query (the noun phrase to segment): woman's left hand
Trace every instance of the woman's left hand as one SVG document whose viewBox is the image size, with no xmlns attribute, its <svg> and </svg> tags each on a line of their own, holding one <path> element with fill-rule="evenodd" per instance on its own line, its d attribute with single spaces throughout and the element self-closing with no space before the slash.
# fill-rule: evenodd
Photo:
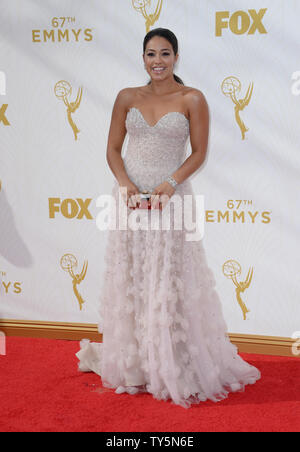
<svg viewBox="0 0 300 452">
<path fill-rule="evenodd" d="M 166 181 L 154 188 L 154 189 L 151 193 L 151 208 L 155 209 L 160 207 L 159 206 L 159 202 L 161 202 L 162 206 L 162 210 L 168 202 L 170 198 L 175 192 L 176 191 L 174 187 Z"/>
</svg>

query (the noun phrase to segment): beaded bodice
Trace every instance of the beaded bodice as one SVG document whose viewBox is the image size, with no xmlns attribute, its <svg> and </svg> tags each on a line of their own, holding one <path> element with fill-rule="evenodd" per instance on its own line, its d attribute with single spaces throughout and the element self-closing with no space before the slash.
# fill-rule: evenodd
<svg viewBox="0 0 300 452">
<path fill-rule="evenodd" d="M 187 139 L 189 136 L 189 121 L 182 112 L 169 112 L 159 119 L 156 124 L 152 126 L 147 123 L 139 109 L 133 107 L 128 111 L 125 124 L 129 137 L 128 144 L 124 158 L 124 165 L 130 179 L 137 185 L 140 190 L 147 190 L 152 191 L 154 187 L 160 184 L 180 167 L 186 158 Z"/>
</svg>

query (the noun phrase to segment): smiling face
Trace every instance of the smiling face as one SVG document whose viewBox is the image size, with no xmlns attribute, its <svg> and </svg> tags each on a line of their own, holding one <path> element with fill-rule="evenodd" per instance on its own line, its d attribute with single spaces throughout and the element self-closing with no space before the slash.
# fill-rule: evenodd
<svg viewBox="0 0 300 452">
<path fill-rule="evenodd" d="M 154 36 L 147 44 L 144 56 L 143 56 L 146 69 L 152 80 L 163 80 L 170 77 L 174 78 L 173 77 L 173 73 L 174 65 L 178 58 L 178 53 L 175 57 L 171 43 L 166 39 L 162 37 L 158 36 Z"/>
</svg>

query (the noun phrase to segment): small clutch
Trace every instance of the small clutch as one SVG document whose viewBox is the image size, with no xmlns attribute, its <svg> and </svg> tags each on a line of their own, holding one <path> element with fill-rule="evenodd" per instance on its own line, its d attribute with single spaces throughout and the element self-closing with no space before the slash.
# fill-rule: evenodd
<svg viewBox="0 0 300 452">
<path fill-rule="evenodd" d="M 141 209 L 151 209 L 151 193 L 146 190 L 144 190 L 139 194 L 140 200 L 140 202 L 136 208 Z M 161 209 L 162 208 L 161 203 L 162 202 L 159 202 L 159 207 L 157 208 Z"/>
</svg>

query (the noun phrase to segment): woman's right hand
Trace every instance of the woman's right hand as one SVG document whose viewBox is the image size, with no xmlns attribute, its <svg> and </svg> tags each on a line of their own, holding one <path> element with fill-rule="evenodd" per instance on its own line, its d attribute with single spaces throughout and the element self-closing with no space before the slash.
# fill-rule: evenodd
<svg viewBox="0 0 300 452">
<path fill-rule="evenodd" d="M 121 195 L 124 202 L 129 208 L 133 208 L 139 207 L 140 199 L 140 191 L 138 187 L 131 181 L 130 180 L 119 184 L 121 189 L 122 186 L 122 188 Z M 127 193 L 126 191 L 127 188 Z"/>
</svg>

